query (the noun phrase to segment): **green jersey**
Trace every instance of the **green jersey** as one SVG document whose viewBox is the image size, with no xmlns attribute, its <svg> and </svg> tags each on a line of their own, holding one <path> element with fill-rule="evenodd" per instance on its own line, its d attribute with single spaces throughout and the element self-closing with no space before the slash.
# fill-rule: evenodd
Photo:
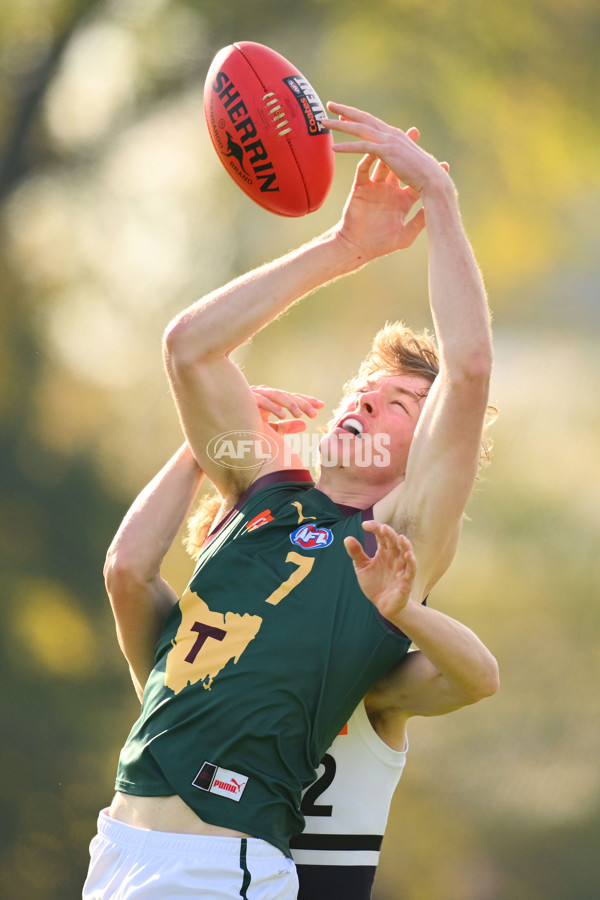
<svg viewBox="0 0 600 900">
<path fill-rule="evenodd" d="M 366 692 L 404 656 L 411 641 L 383 618 L 360 589 L 342 540 L 350 534 L 365 543 L 362 524 L 373 512 L 340 507 L 312 485 L 307 471 L 278 472 L 258 479 L 206 543 L 187 591 L 169 614 L 156 648 L 155 665 L 146 686 L 141 713 L 121 753 L 115 788 L 123 792 L 148 796 L 177 794 L 205 821 L 262 838 L 289 855 L 289 836 L 302 830 L 301 792 L 313 781 L 321 758 Z"/>
</svg>

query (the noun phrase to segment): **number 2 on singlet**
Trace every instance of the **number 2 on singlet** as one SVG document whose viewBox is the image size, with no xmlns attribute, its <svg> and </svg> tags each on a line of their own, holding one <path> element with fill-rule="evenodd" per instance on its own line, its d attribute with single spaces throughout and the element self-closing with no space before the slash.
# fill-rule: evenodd
<svg viewBox="0 0 600 900">
<path fill-rule="evenodd" d="M 324 767 L 324 771 L 310 787 L 305 791 L 301 805 L 301 812 L 306 816 L 311 816 L 332 817 L 332 806 L 327 804 L 317 804 L 317 800 L 327 789 L 333 782 L 336 772 L 336 762 L 333 756 L 329 754 L 325 754 L 320 764 Z"/>
</svg>

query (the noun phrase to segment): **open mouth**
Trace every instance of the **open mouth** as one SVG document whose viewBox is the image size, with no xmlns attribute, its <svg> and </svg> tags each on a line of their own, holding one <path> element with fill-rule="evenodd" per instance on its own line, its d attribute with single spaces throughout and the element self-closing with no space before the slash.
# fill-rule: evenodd
<svg viewBox="0 0 600 900">
<path fill-rule="evenodd" d="M 361 436 L 363 433 L 363 425 L 357 418 L 349 417 L 342 422 L 339 427 L 348 432 L 356 436 Z"/>
</svg>

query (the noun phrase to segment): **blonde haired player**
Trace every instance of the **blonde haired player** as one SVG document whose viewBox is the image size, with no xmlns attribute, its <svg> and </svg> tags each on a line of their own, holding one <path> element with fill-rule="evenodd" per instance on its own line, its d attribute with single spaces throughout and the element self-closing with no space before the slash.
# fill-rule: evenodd
<svg viewBox="0 0 600 900">
<path fill-rule="evenodd" d="M 405 608 L 388 621 L 385 604 L 367 602 L 343 546 L 347 536 L 365 541 L 362 523 L 371 520 L 377 538 L 389 528 L 410 538 L 418 564 L 412 595 L 418 607 L 453 559 L 465 506 L 477 472 L 491 366 L 491 340 L 485 290 L 460 218 L 456 193 L 445 167 L 418 146 L 416 130 L 402 131 L 360 110 L 331 103 L 330 110 L 341 117 L 324 123 L 358 140 L 336 144 L 337 151 L 365 153 L 339 224 L 311 243 L 219 289 L 182 312 L 167 329 L 164 346 L 167 372 L 189 448 L 223 498 L 222 516 L 209 544 L 204 547 L 189 589 L 178 602 L 158 595 L 155 603 L 135 604 L 135 589 L 112 595 L 120 642 L 140 688 L 145 683 L 142 712 L 122 750 L 108 823 L 122 828 L 196 836 L 206 853 L 196 872 L 215 897 L 292 898 L 295 894 L 295 873 L 289 862 L 289 837 L 298 829 L 300 792 L 312 780 L 320 758 L 362 697 L 403 659 L 412 638 Z M 321 446 L 324 455 L 339 450 L 340 465 L 323 467 L 315 485 L 298 458 L 283 462 L 283 453 L 265 459 L 251 440 L 248 467 L 224 467 L 210 452 L 213 442 L 226 432 L 268 433 L 248 384 L 230 357 L 231 351 L 312 290 L 358 269 L 371 260 L 410 245 L 425 226 L 428 238 L 430 303 L 440 360 L 439 373 L 433 382 L 422 374 L 375 372 L 345 402 Z M 358 453 L 366 436 L 386 435 L 391 455 L 387 466 L 361 466 Z M 161 625 L 153 668 L 149 640 Z M 108 855 L 97 853 L 90 872 L 102 870 Z M 409 218 L 418 199 L 424 208 Z M 309 522 L 299 521 L 298 502 Z M 222 863 L 214 867 L 216 843 Z"/>
</svg>

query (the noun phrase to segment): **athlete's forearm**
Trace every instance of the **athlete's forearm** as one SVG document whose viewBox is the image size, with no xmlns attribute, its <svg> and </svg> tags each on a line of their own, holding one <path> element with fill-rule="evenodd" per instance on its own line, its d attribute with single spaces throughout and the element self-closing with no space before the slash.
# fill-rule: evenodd
<svg viewBox="0 0 600 900">
<path fill-rule="evenodd" d="M 395 618 L 394 623 L 406 634 L 457 692 L 465 698 L 465 702 L 478 700 L 496 691 L 498 684 L 498 666 L 494 656 L 471 629 L 449 616 L 435 609 L 418 604 L 411 600 Z"/>
<path fill-rule="evenodd" d="M 483 279 L 462 223 L 455 188 L 449 177 L 440 170 L 438 177 L 423 198 L 429 247 L 429 286 L 431 309 L 443 364 L 451 374 L 486 375 L 491 366 L 491 342 L 490 319 Z"/>
<path fill-rule="evenodd" d="M 144 685 L 153 664 L 155 644 L 166 617 L 177 600 L 177 594 L 160 576 L 160 566 L 190 508 L 203 475 L 185 443 L 138 496 L 127 513 L 108 551 L 104 571 L 105 581 L 113 612 L 120 647 L 129 664 L 136 691 L 141 700 Z"/>
<path fill-rule="evenodd" d="M 178 362 L 184 364 L 226 355 L 265 326 L 291 305 L 319 287 L 359 268 L 362 264 L 357 255 L 337 235 L 337 231 L 333 229 L 310 243 L 233 281 L 190 306 L 169 324 L 165 337 L 167 355 L 176 357 Z"/>
<path fill-rule="evenodd" d="M 151 580 L 158 574 L 162 561 L 188 514 L 204 475 L 188 446 L 184 443 L 161 470 L 139 494 L 128 511 L 109 549 L 107 556 L 107 567 L 113 565 L 122 570 L 127 569 L 141 583 Z"/>
</svg>

